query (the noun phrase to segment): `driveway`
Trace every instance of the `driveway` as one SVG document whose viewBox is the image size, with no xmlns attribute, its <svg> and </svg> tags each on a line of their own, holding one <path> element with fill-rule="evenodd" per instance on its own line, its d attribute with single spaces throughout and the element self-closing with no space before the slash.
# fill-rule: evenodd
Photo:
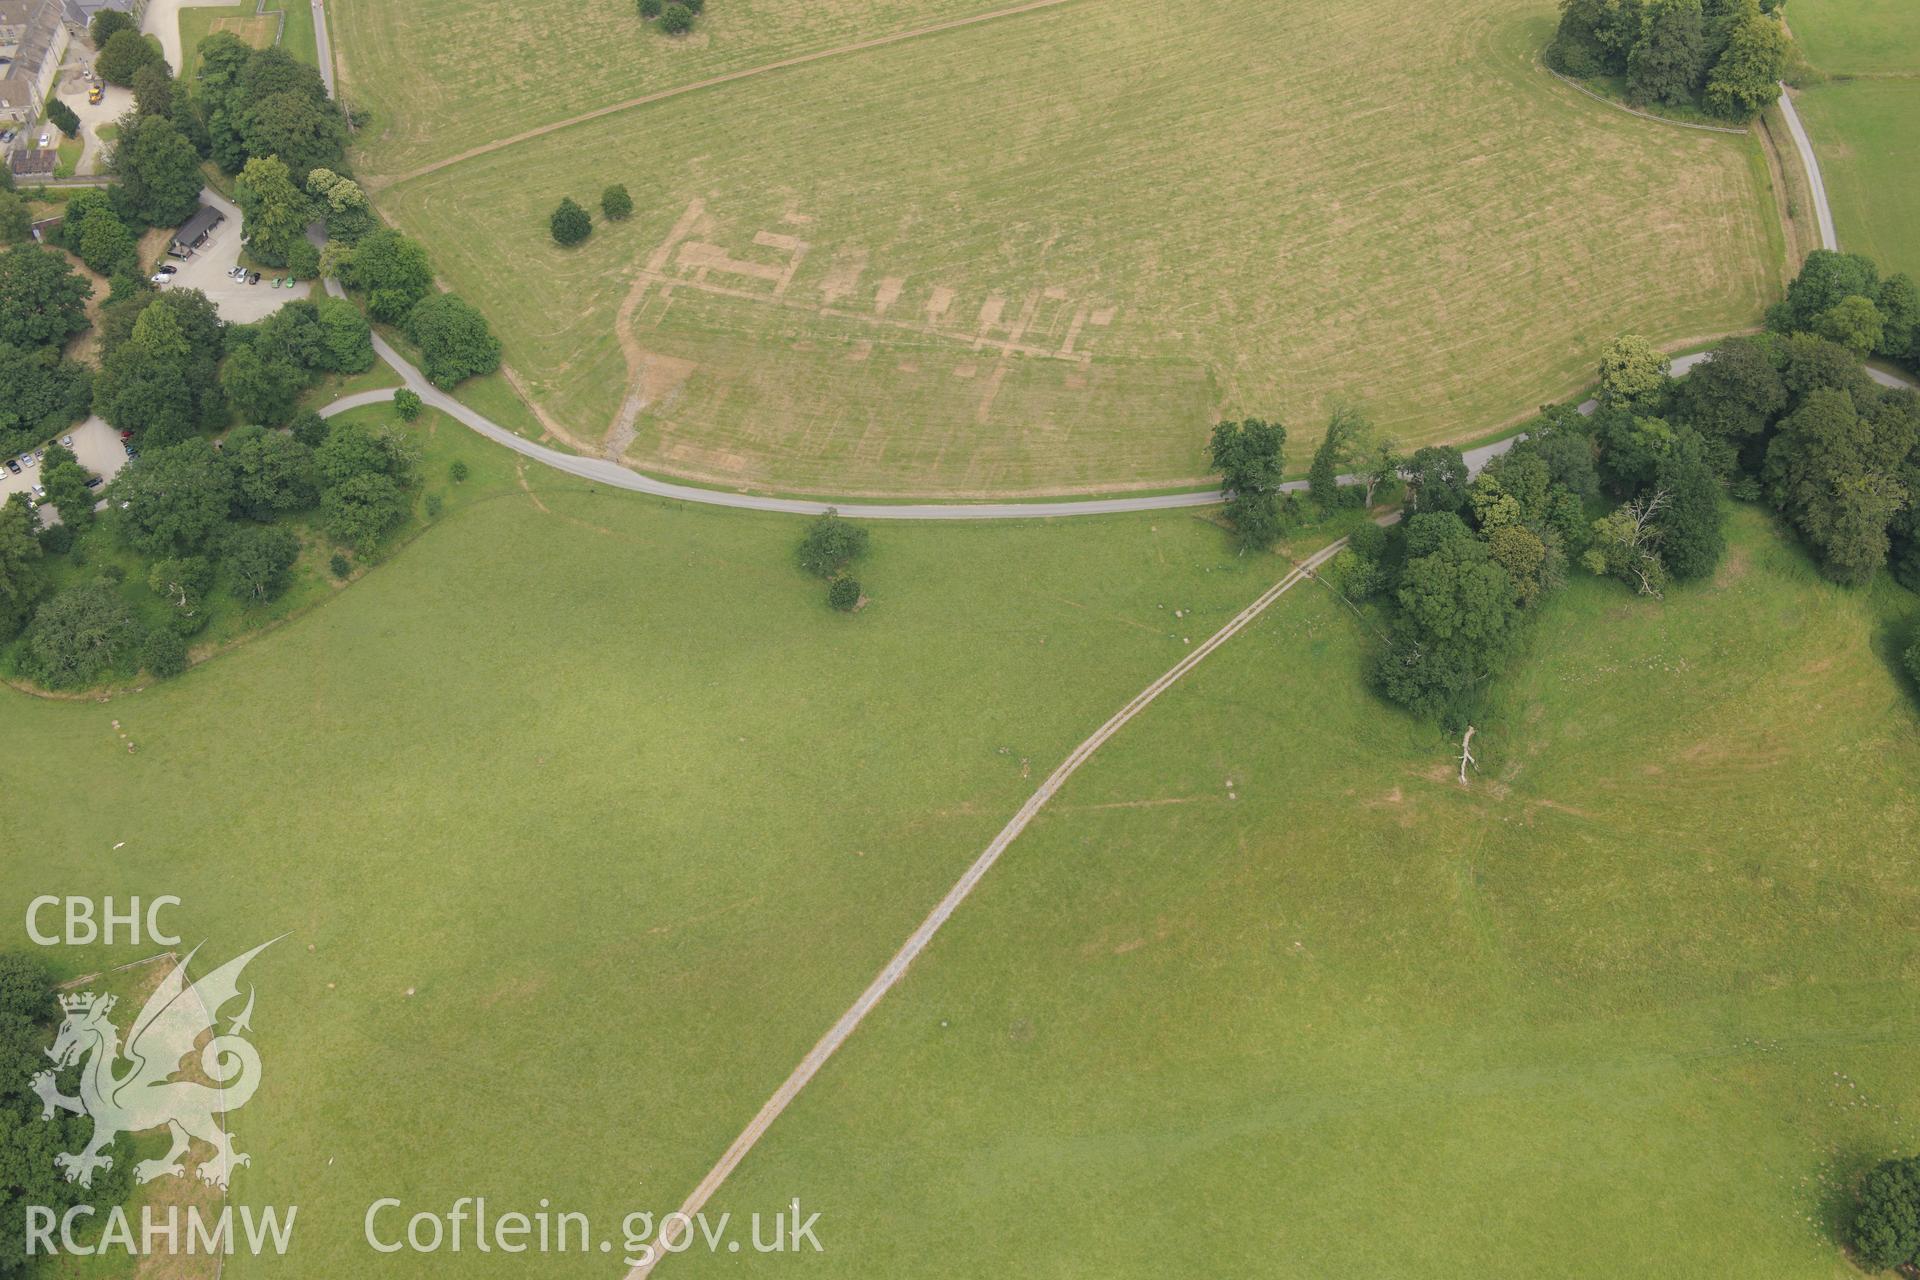
<svg viewBox="0 0 1920 1280">
<path fill-rule="evenodd" d="M 75 111 L 81 122 L 84 150 L 76 170 L 77 175 L 105 172 L 105 144 L 98 138 L 96 130 L 99 125 L 113 123 L 136 104 L 131 89 L 107 85 L 101 103 L 95 104 L 88 102 L 89 67 L 70 64 L 62 74 L 56 97 Z"/>
<path fill-rule="evenodd" d="M 57 439 L 73 438 L 72 449 L 79 463 L 90 472 L 111 481 L 127 463 L 127 457 L 118 432 L 98 416 L 92 416 L 69 432 L 63 432 Z M 31 486 L 40 482 L 41 463 L 36 459 L 29 465 L 23 465 L 22 474 L 14 475 L 10 469 L 0 465 L 0 503 L 16 492 L 31 492 Z M 47 507 L 42 510 L 42 524 L 58 523 L 55 507 Z"/>
<path fill-rule="evenodd" d="M 210 189 L 202 189 L 201 202 L 219 208 L 227 217 L 211 234 L 205 245 L 184 262 L 172 260 L 180 269 L 167 288 L 197 288 L 215 303 L 223 321 L 251 324 L 266 317 L 289 301 L 310 296 L 310 282 L 297 282 L 291 289 L 272 287 L 265 272 L 258 284 L 249 285 L 226 274 L 238 264 L 241 251 L 242 215 L 237 207 Z"/>
</svg>

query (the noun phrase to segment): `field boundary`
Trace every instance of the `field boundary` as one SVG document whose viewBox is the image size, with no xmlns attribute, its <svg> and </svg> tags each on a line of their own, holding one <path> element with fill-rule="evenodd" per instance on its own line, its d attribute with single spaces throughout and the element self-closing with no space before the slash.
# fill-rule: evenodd
<svg viewBox="0 0 1920 1280">
<path fill-rule="evenodd" d="M 845 1013 L 839 1018 L 761 1108 L 675 1213 L 667 1217 L 659 1238 L 661 1246 L 672 1246 L 694 1229 L 690 1223 L 781 1114 L 929 946 L 933 938 L 1051 798 L 1094 753 L 1184 675 L 1264 613 L 1280 597 L 1348 545 L 1344 536 L 1294 565 L 1291 571 L 1168 671 L 1146 687 L 1075 748 L 1048 776 L 987 846 Z M 645 1280 L 668 1249 L 656 1247 L 626 1274 L 626 1280 Z M 1396 514 L 1384 518 L 1386 523 L 1399 519 Z M 676 1217 L 684 1229 L 673 1230 Z"/>
<path fill-rule="evenodd" d="M 574 126 L 675 97 L 758 76 L 993 21 L 1078 2 L 1074 0 L 1029 0 L 1025 3 L 770 62 L 632 98 L 475 147 L 391 178 L 368 177 L 364 184 L 378 191 L 434 173 L 454 165 Z"/>
<path fill-rule="evenodd" d="M 1592 89 L 1572 78 L 1556 71 L 1540 59 L 1537 64 L 1551 76 L 1580 93 L 1624 113 L 1653 122 L 1706 132 L 1744 136 L 1750 132 L 1749 128 L 1735 128 L 1680 120 L 1637 109 Z"/>
</svg>

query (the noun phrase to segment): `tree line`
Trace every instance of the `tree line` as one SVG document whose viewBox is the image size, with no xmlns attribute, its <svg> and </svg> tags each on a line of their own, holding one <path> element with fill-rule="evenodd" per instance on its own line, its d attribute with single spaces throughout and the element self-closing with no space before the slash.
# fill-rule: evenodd
<svg viewBox="0 0 1920 1280">
<path fill-rule="evenodd" d="M 1310 471 L 1307 503 L 1326 511 L 1370 502 L 1376 486 L 1398 480 L 1406 486 L 1405 521 L 1390 529 L 1362 525 L 1324 572 L 1328 581 L 1383 624 L 1369 667 L 1381 695 L 1425 718 L 1463 724 L 1524 637 L 1528 618 L 1577 569 L 1620 581 L 1637 594 L 1660 598 L 1672 584 L 1708 578 L 1722 560 L 1727 500 L 1764 502 L 1795 530 L 1826 577 L 1859 586 L 1888 566 L 1903 584 L 1920 591 L 1920 397 L 1875 383 L 1863 363 L 1870 353 L 1913 361 L 1920 308 L 1905 276 L 1882 279 L 1870 260 L 1816 252 L 1770 317 L 1767 333 L 1726 339 L 1684 379 L 1673 379 L 1668 359 L 1640 337 L 1620 337 L 1602 355 L 1598 401 L 1590 417 L 1572 406 L 1548 406 L 1517 442 L 1474 477 L 1459 449 L 1435 445 L 1402 458 L 1351 409 L 1337 409 Z M 1220 424 L 1211 441 L 1213 468 L 1223 476 L 1227 517 L 1244 547 L 1267 546 L 1306 510 L 1298 494 L 1283 493 L 1285 428 L 1254 419 Z M 1342 466 L 1358 469 L 1359 483 L 1338 483 Z M 1906 658 L 1920 679 L 1920 644 Z"/>
<path fill-rule="evenodd" d="M 1561 0 L 1561 19 L 1545 55 L 1550 68 L 1579 79 L 1620 78 L 1627 98 L 1635 104 L 1690 108 L 1734 122 L 1746 122 L 1756 117 L 1779 96 L 1778 83 L 1786 68 L 1790 41 L 1779 15 L 1779 0 Z"/>
</svg>

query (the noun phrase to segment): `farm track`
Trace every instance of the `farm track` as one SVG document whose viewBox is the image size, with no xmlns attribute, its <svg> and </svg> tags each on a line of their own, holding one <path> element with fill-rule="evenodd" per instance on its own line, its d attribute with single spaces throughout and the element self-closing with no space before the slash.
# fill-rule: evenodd
<svg viewBox="0 0 1920 1280">
<path fill-rule="evenodd" d="M 668 99 L 738 81 L 796 67 L 1075 2 L 1071 0 L 1031 0 L 1027 3 L 795 56 L 635 97 L 475 147 L 392 178 L 368 177 L 366 185 L 377 190 L 399 185 L 475 158 L 584 123 Z"/>
<path fill-rule="evenodd" d="M 1140 692 L 1078 746 L 1048 776 L 968 868 L 881 971 L 778 1088 L 683 1203 L 677 1213 L 688 1225 L 789 1105 L 895 985 L 1010 846 L 1059 790 L 1103 745 L 1210 654 L 1247 627 L 1283 595 L 1347 545 L 1343 537 L 1296 564 L 1292 570 L 1178 663 Z M 657 1248 L 627 1273 L 626 1280 L 646 1280 L 664 1253 Z M 661 1243 L 670 1246 L 682 1243 L 685 1235 L 662 1228 Z"/>
</svg>

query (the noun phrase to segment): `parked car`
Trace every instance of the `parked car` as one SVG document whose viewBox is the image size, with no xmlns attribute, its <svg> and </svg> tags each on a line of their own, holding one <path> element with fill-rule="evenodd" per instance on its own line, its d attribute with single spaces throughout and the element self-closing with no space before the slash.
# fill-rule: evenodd
<svg viewBox="0 0 1920 1280">
<path fill-rule="evenodd" d="M 151 283 L 157 286 L 168 284 L 179 269 L 170 263 L 162 265 L 150 279 Z"/>
<path fill-rule="evenodd" d="M 22 468 L 17 460 L 8 457 L 6 464 L 11 473 L 18 475 L 22 472 Z"/>
<path fill-rule="evenodd" d="M 50 147 L 52 139 L 51 133 L 43 133 L 39 139 L 38 145 L 40 149 L 46 149 Z"/>
<path fill-rule="evenodd" d="M 251 271 L 247 278 L 248 285 L 257 285 L 262 277 L 259 271 Z"/>
<path fill-rule="evenodd" d="M 16 130 L 9 128 L 0 132 L 0 145 L 12 142 L 17 135 Z"/>
<path fill-rule="evenodd" d="M 33 495 L 38 498 L 44 499 L 46 495 L 46 491 L 43 485 L 36 483 L 32 485 Z"/>
<path fill-rule="evenodd" d="M 30 453 L 23 453 L 18 460 L 23 467 L 30 467 L 34 465 L 34 456 Z"/>
<path fill-rule="evenodd" d="M 91 490 L 100 488 L 104 482 L 102 477 L 96 475 L 88 478 L 85 482 L 85 487 Z"/>
<path fill-rule="evenodd" d="M 62 446 L 71 450 L 74 446 L 74 437 L 70 434 L 61 438 L 61 442 Z"/>
<path fill-rule="evenodd" d="M 134 433 L 129 429 L 120 431 L 120 438 L 123 442 L 131 440 Z"/>
</svg>

